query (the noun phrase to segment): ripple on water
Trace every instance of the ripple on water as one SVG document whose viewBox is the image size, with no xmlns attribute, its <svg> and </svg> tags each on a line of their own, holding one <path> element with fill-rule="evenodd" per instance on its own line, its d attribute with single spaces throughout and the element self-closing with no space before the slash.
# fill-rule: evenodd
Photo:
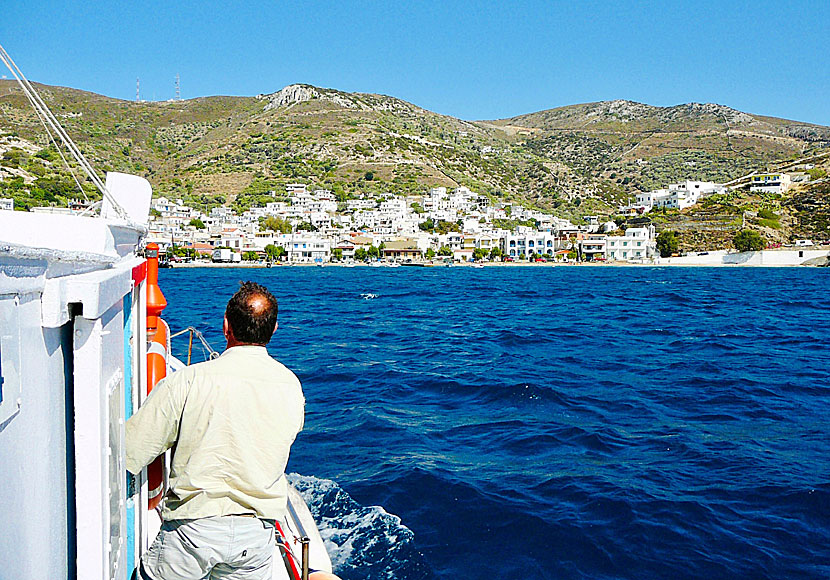
<svg viewBox="0 0 830 580">
<path fill-rule="evenodd" d="M 280 329 L 268 349 L 301 377 L 307 399 L 307 422 L 292 450 L 291 469 L 319 477 L 311 484 L 313 508 L 329 517 L 333 555 L 344 578 L 504 577 L 575 578 L 830 578 L 830 456 L 826 449 L 826 419 L 830 401 L 830 350 L 825 347 L 830 311 L 826 298 L 830 269 L 582 268 L 401 269 L 273 268 L 253 271 L 171 269 L 160 273 L 169 305 L 165 314 L 174 329 L 201 323 L 214 346 L 222 345 L 221 320 L 226 299 L 244 276 L 272 287 L 280 298 Z"/>
</svg>

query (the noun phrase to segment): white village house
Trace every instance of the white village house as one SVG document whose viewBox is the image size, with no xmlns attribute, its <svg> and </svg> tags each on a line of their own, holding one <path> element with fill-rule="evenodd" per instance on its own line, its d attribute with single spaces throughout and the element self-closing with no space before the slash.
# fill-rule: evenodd
<svg viewBox="0 0 830 580">
<path fill-rule="evenodd" d="M 792 181 L 788 174 L 780 173 L 770 173 L 766 174 L 753 175 L 750 179 L 750 191 L 757 191 L 771 193 L 782 193 L 787 191 L 791 185 Z"/>
<path fill-rule="evenodd" d="M 654 238 L 654 227 L 651 225 L 647 227 L 635 227 L 627 228 L 624 235 L 620 236 L 608 236 L 606 243 L 606 255 L 608 260 L 636 262 L 643 261 L 650 259 L 655 256 L 656 244 Z"/>
<path fill-rule="evenodd" d="M 722 185 L 712 182 L 688 181 L 672 184 L 666 189 L 661 189 L 637 194 L 636 203 L 621 209 L 632 209 L 639 210 L 644 213 L 656 208 L 676 209 L 681 210 L 697 204 L 701 197 L 718 193 L 726 193 L 726 188 Z"/>
</svg>

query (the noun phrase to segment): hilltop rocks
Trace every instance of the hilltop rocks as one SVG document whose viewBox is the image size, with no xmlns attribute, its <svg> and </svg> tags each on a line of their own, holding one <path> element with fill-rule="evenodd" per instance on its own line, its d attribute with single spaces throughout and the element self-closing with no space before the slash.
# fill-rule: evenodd
<svg viewBox="0 0 830 580">
<path fill-rule="evenodd" d="M 690 117 L 702 117 L 706 118 L 711 117 L 723 119 L 731 124 L 751 124 L 755 119 L 751 115 L 736 110 L 726 106 L 712 103 L 689 103 L 668 108 L 663 110 L 661 116 L 664 120 L 687 119 Z"/>
<path fill-rule="evenodd" d="M 354 109 L 363 108 L 356 102 L 342 94 L 336 91 L 320 91 L 313 87 L 308 85 L 294 84 L 285 87 L 279 91 L 268 96 L 269 102 L 265 107 L 266 111 L 285 106 L 289 106 L 317 99 L 328 101 L 344 108 Z"/>
<path fill-rule="evenodd" d="M 347 93 L 331 89 L 324 89 L 302 84 L 295 84 L 287 86 L 274 94 L 259 96 L 269 100 L 264 109 L 266 111 L 283 107 L 290 107 L 305 102 L 316 100 L 325 101 L 342 108 L 363 111 L 387 112 L 406 117 L 423 114 L 428 114 L 429 112 L 399 99 L 383 95 L 360 93 Z M 462 121 L 472 128 L 476 127 Z"/>
<path fill-rule="evenodd" d="M 605 101 L 594 104 L 592 108 L 585 113 L 585 117 L 589 118 L 598 117 L 601 121 L 609 117 L 624 120 L 630 120 L 639 119 L 653 113 L 656 107 L 626 100 L 614 100 L 612 101 Z"/>
</svg>

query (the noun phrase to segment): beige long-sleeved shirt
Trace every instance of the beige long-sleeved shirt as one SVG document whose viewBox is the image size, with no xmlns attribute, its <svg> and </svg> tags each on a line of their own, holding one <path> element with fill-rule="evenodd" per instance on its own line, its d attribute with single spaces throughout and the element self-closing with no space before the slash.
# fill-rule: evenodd
<svg viewBox="0 0 830 580">
<path fill-rule="evenodd" d="M 299 380 L 291 371 L 268 355 L 264 346 L 236 346 L 225 351 L 219 358 L 179 370 L 158 383 L 139 410 L 126 423 L 126 466 L 131 473 L 137 474 L 158 455 L 175 445 L 169 477 L 169 487 L 163 503 L 162 516 L 165 520 L 190 519 L 233 514 L 253 514 L 261 518 L 275 519 L 283 517 L 286 509 L 287 485 L 284 474 L 291 445 L 304 423 L 304 399 Z"/>
</svg>

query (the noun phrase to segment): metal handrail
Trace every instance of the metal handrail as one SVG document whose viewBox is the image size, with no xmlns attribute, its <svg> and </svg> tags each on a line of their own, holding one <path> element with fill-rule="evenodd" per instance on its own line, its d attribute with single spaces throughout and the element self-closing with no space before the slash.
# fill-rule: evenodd
<svg viewBox="0 0 830 580">
<path fill-rule="evenodd" d="M 287 503 L 287 507 L 290 515 L 298 529 L 298 532 L 300 536 L 299 540 L 301 544 L 301 580 L 307 580 L 309 575 L 309 549 L 310 539 L 304 528 L 301 520 L 290 500 Z"/>
<path fill-rule="evenodd" d="M 300 541 L 302 558 L 301 571 L 301 580 L 308 580 L 309 567 L 308 556 L 308 550 L 311 540 L 306 532 L 300 517 L 289 499 L 288 504 L 288 512 L 297 527 L 297 531 L 300 535 Z"/>
<path fill-rule="evenodd" d="M 189 340 L 187 363 L 188 367 L 191 363 L 193 342 L 194 335 L 199 340 L 203 347 L 208 353 L 208 358 L 212 360 L 218 357 L 219 353 L 208 343 L 201 331 L 192 326 L 190 326 L 169 336 L 171 340 L 186 333 L 190 333 Z"/>
</svg>

